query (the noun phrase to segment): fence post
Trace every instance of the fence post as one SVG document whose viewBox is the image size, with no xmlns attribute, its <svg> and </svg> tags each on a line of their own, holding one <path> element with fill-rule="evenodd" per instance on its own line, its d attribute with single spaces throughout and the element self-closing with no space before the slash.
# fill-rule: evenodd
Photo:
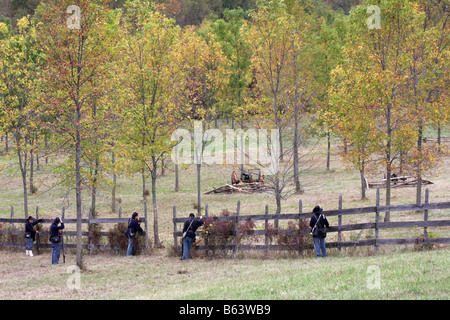
<svg viewBox="0 0 450 320">
<path fill-rule="evenodd" d="M 61 236 L 62 244 L 61 242 L 62 248 L 63 249 L 64 247 L 64 241 L 65 243 L 64 238 L 65 234 L 64 234 L 65 232 L 63 228 L 61 231 Z M 65 217 L 65 208 L 63 205 L 61 218 L 64 223 Z"/>
<path fill-rule="evenodd" d="M 299 229 L 299 233 L 301 232 L 301 228 L 302 226 L 301 222 L 302 218 L 301 219 L 302 211 L 302 201 L 300 198 L 299 203 L 298 213 L 299 215 L 298 223 Z M 301 247 L 300 244 L 298 249 L 299 255 L 301 252 Z"/>
<path fill-rule="evenodd" d="M 10 226 L 11 240 L 13 247 L 14 245 L 14 236 L 12 236 L 12 233 L 14 229 L 14 223 L 11 222 Z M 14 209 L 12 205 L 11 207 L 11 219 L 15 218 L 14 217 Z"/>
<path fill-rule="evenodd" d="M 205 241 L 206 251 L 206 255 L 209 256 L 209 249 L 208 251 L 209 242 L 208 237 L 205 236 Z M 205 218 L 204 222 L 208 217 L 209 213 L 209 208 L 208 204 L 205 204 Z"/>
<path fill-rule="evenodd" d="M 91 251 L 90 248 L 91 244 L 91 240 L 92 236 L 91 229 L 92 209 L 92 207 L 89 208 L 88 225 L 88 235 L 87 250 L 90 255 Z"/>
<path fill-rule="evenodd" d="M 341 249 L 342 233 L 340 230 L 341 230 L 342 222 L 342 216 L 340 213 L 338 216 L 338 249 L 341 253 Z M 343 203 L 342 194 L 339 194 L 339 200 L 338 209 L 339 211 L 342 210 Z"/>
<path fill-rule="evenodd" d="M 119 210 L 119 218 L 122 218 L 122 208 L 120 205 Z"/>
<path fill-rule="evenodd" d="M 10 210 L 11 214 L 11 219 L 15 218 L 14 217 L 14 208 L 12 205 Z M 14 223 L 11 223 L 10 225 L 11 229 L 14 228 Z"/>
<path fill-rule="evenodd" d="M 268 234 L 268 219 L 265 219 L 265 247 L 266 256 L 268 253 L 268 243 L 269 239 Z M 268 204 L 266 204 L 265 209 L 265 215 L 268 215 L 269 213 L 269 208 Z"/>
<path fill-rule="evenodd" d="M 300 224 L 302 217 L 301 219 L 302 211 L 302 201 L 300 198 L 299 203 L 299 207 L 298 211 L 299 215 L 299 222 Z"/>
<path fill-rule="evenodd" d="M 424 251 L 426 247 L 426 243 L 428 239 L 428 235 L 427 228 L 428 227 L 424 226 L 424 231 L 423 236 L 424 242 L 423 247 Z M 428 204 L 429 202 L 429 190 L 427 187 L 425 190 L 425 204 Z M 424 222 L 428 221 L 428 210 L 425 210 L 424 213 Z"/>
<path fill-rule="evenodd" d="M 236 253 L 238 249 L 238 245 L 237 240 L 239 228 L 239 223 L 240 205 L 240 200 L 238 200 L 237 205 L 236 220 L 235 229 L 234 246 L 232 257 L 234 259 L 236 255 Z"/>
<path fill-rule="evenodd" d="M 36 235 L 36 249 L 38 254 L 40 253 L 39 250 L 39 248 L 40 236 L 38 232 Z M 36 206 L 36 222 L 39 218 L 39 208 L 40 207 Z"/>
<path fill-rule="evenodd" d="M 177 223 L 173 220 L 173 230 L 174 246 L 175 250 L 179 249 L 178 248 L 177 243 L 177 238 L 176 234 L 177 230 Z M 176 219 L 177 215 L 176 210 L 176 206 L 173 206 L 173 219 L 175 219 Z"/>
<path fill-rule="evenodd" d="M 375 227 L 375 253 L 379 252 L 378 251 L 378 246 L 379 230 L 378 226 L 379 220 L 379 210 L 378 208 L 380 204 L 380 191 L 379 187 L 377 187 L 376 196 L 376 208 Z"/>
</svg>

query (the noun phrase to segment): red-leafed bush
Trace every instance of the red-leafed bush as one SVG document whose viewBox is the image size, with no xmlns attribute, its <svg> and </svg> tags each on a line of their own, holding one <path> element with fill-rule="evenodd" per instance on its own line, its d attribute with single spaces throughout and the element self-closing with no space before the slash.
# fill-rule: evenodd
<svg viewBox="0 0 450 320">
<path fill-rule="evenodd" d="M 309 225 L 306 220 L 302 220 L 296 224 L 293 220 L 288 222 L 288 226 L 286 230 L 280 229 L 279 228 L 276 236 L 278 244 L 284 247 L 288 250 L 295 250 L 299 252 L 309 248 L 312 244 L 312 238 L 309 233 Z"/>
<path fill-rule="evenodd" d="M 214 216 L 212 216 L 207 218 L 204 222 L 204 232 L 203 237 L 207 245 L 212 247 L 215 246 L 224 246 L 232 244 L 234 232 L 235 232 L 235 221 L 229 221 L 221 220 Z M 230 212 L 227 210 L 223 210 L 221 214 L 222 217 L 230 216 Z"/>
</svg>

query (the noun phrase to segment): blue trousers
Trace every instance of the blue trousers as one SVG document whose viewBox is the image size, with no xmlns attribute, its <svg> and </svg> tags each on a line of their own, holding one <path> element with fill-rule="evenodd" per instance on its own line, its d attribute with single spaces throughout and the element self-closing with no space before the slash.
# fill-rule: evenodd
<svg viewBox="0 0 450 320">
<path fill-rule="evenodd" d="M 190 258 L 190 250 L 194 239 L 186 236 L 183 240 L 183 253 L 182 260 L 186 260 Z"/>
<path fill-rule="evenodd" d="M 129 241 L 129 242 L 127 250 L 127 256 L 133 256 L 134 254 L 133 241 L 134 239 L 130 237 L 129 239 L 128 237 Z"/>
<path fill-rule="evenodd" d="M 26 242 L 26 250 L 32 250 L 33 239 L 31 238 L 25 238 Z"/>
<path fill-rule="evenodd" d="M 60 242 L 56 243 L 52 242 L 52 264 L 59 264 L 60 252 L 61 247 L 61 243 Z"/>
<path fill-rule="evenodd" d="M 314 237 L 314 249 L 317 257 L 325 257 L 327 256 L 326 252 L 325 243 L 325 238 L 319 237 Z"/>
</svg>

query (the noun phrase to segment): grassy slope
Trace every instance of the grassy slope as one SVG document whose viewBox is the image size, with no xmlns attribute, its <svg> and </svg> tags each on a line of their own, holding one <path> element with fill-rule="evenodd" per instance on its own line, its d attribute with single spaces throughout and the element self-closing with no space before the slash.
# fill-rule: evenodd
<svg viewBox="0 0 450 320">
<path fill-rule="evenodd" d="M 293 259 L 267 259 L 207 260 L 199 259 L 186 262 L 160 254 L 130 258 L 119 256 L 100 255 L 86 256 L 85 260 L 89 270 L 81 274 L 81 290 L 68 290 L 66 283 L 70 275 L 66 273 L 67 266 L 75 262 L 72 256 L 68 257 L 67 265 L 50 266 L 48 254 L 28 258 L 22 253 L 0 251 L 0 271 L 2 275 L 0 282 L 0 299 L 175 299 L 179 300 L 190 299 L 220 300 L 225 299 L 262 300 L 287 299 L 449 299 L 449 256 L 447 250 L 426 252 L 406 252 L 395 254 L 366 257 L 341 257 Z M 378 267 L 380 272 L 380 289 L 370 289 L 367 284 L 371 274 L 368 270 L 372 266 Z M 183 289 L 189 283 L 189 293 Z"/>
</svg>

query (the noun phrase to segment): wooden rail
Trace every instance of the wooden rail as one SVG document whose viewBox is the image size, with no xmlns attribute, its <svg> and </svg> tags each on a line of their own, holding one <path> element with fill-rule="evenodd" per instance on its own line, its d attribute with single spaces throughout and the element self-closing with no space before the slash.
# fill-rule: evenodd
<svg viewBox="0 0 450 320">
<path fill-rule="evenodd" d="M 0 230 L 0 234 L 15 235 L 24 235 L 24 230 L 17 230 L 13 229 L 15 223 L 16 224 L 25 225 L 27 219 L 23 218 L 14 218 L 14 208 L 11 206 L 11 218 L 0 218 L 0 223 L 5 223 L 10 224 L 11 228 L 8 230 Z M 101 224 L 111 224 L 128 223 L 129 218 L 122 218 L 122 208 L 119 209 L 119 218 L 94 218 L 82 219 L 82 225 Z M 83 245 L 83 249 L 88 249 L 115 250 L 118 248 L 114 248 L 109 245 L 94 245 L 88 242 L 89 243 Z M 24 247 L 24 241 L 20 241 L 18 242 L 0 242 L 0 246 L 9 247 Z M 64 218 L 65 207 L 62 212 L 63 221 L 65 225 L 70 224 L 77 224 L 77 219 Z M 64 231 L 62 234 L 63 237 L 77 237 L 77 231 Z M 148 235 L 148 227 L 147 220 L 145 217 L 139 219 L 144 225 L 146 239 Z M 51 244 L 41 244 L 36 241 L 37 248 L 51 248 Z M 50 235 L 49 231 L 39 231 L 39 237 L 47 237 Z M 92 234 L 91 231 L 83 231 L 81 236 L 89 238 Z M 65 243 L 65 248 L 76 248 L 76 244 Z M 54 220 L 43 219 L 42 224 L 51 224 Z M 35 219 L 39 219 L 39 209 L 37 206 L 36 211 Z M 108 235 L 108 232 L 103 231 L 98 233 L 103 237 Z"/>
<path fill-rule="evenodd" d="M 339 209 L 323 211 L 323 214 L 327 217 L 338 216 L 338 225 L 327 228 L 327 233 L 338 233 L 337 241 L 333 242 L 327 242 L 325 247 L 332 248 L 338 248 L 366 246 L 375 246 L 375 251 L 380 246 L 386 245 L 443 244 L 450 244 L 450 238 L 428 238 L 427 228 L 432 227 L 450 227 L 450 219 L 432 220 L 428 220 L 428 210 L 450 209 L 450 202 L 432 203 L 428 202 L 429 196 L 429 192 L 426 188 L 425 197 L 425 203 L 419 205 L 415 204 L 408 204 L 384 206 L 379 205 L 380 201 L 379 188 L 377 194 L 376 205 L 365 207 L 345 209 L 342 208 L 342 196 L 340 196 L 339 203 Z M 263 250 L 268 251 L 287 250 L 286 246 L 268 244 L 268 234 L 267 225 L 269 220 L 279 221 L 280 220 L 291 220 L 298 221 L 311 218 L 314 213 L 302 213 L 302 201 L 300 199 L 298 213 L 286 214 L 270 214 L 266 205 L 265 214 L 245 215 L 240 215 L 240 201 L 237 205 L 237 216 L 223 216 L 215 217 L 215 221 L 231 221 L 236 222 L 235 229 L 233 233 L 233 244 L 217 246 L 201 245 L 196 248 L 199 250 L 232 250 L 234 257 L 237 250 Z M 248 233 L 239 233 L 238 223 L 247 220 L 260 221 L 265 221 L 265 229 L 260 229 L 252 230 L 250 235 L 255 236 L 265 236 L 264 244 L 244 245 L 238 244 L 237 238 L 249 235 Z M 379 230 L 386 229 L 413 228 L 415 227 L 424 229 L 423 240 L 417 240 L 416 238 L 402 239 L 383 239 L 379 237 Z M 417 211 L 424 212 L 424 220 L 410 221 L 380 222 L 379 213 L 388 211 L 390 212 L 413 211 Z M 342 232 L 347 231 L 366 230 L 371 229 L 375 230 L 375 234 L 374 239 L 369 239 L 353 241 L 342 241 Z M 366 215 L 369 214 L 374 214 L 375 222 L 368 222 L 353 224 L 342 225 L 342 216 L 357 215 Z M 182 236 L 182 232 L 176 225 L 186 222 L 187 217 L 180 218 L 176 216 L 176 206 L 173 209 L 173 235 L 175 248 L 180 249 L 178 238 Z M 284 234 L 291 234 L 300 230 L 296 229 L 280 229 L 278 231 Z M 309 233 L 310 227 L 300 231 L 305 233 Z M 206 206 L 205 216 L 208 217 L 208 206 Z M 197 236 L 203 233 L 198 231 Z"/>
</svg>

